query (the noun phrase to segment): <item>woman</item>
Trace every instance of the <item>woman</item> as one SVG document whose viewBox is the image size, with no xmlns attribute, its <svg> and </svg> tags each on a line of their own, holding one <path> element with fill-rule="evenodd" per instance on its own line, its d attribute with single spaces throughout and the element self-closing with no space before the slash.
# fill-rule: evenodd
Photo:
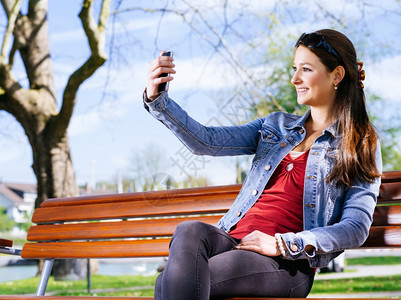
<svg viewBox="0 0 401 300">
<path fill-rule="evenodd" d="M 377 135 L 367 116 L 362 81 L 364 75 L 357 62 L 355 49 L 347 37 L 337 31 L 325 29 L 308 34 L 302 34 L 295 46 L 293 83 L 297 91 L 297 102 L 311 107 L 303 117 L 277 112 L 240 126 L 222 127 L 205 127 L 194 120 L 163 92 L 159 95 L 157 88 L 160 83 L 173 80 L 171 76 L 159 78 L 160 73 L 175 73 L 172 58 L 160 56 L 149 67 L 147 88 L 144 94 L 145 106 L 152 115 L 162 122 L 194 153 L 206 155 L 232 155 L 255 154 L 250 171 L 234 204 L 215 227 L 198 222 L 184 222 L 177 227 L 170 246 L 170 255 L 165 269 L 156 282 L 155 299 L 221 299 L 238 296 L 285 297 L 306 297 L 310 291 L 314 277 L 314 268 L 325 266 L 345 249 L 359 247 L 367 238 L 380 185 L 381 163 L 380 148 Z"/>
</svg>

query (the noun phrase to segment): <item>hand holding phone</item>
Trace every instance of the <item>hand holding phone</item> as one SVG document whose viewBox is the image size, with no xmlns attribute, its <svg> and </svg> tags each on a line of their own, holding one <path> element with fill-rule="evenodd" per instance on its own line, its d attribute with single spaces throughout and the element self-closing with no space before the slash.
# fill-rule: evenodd
<svg viewBox="0 0 401 300">
<path fill-rule="evenodd" d="M 168 91 L 169 86 L 169 82 L 166 82 L 159 84 L 158 91 L 160 93 L 164 91 Z M 173 57 L 173 51 L 163 52 L 162 56 L 166 56 Z M 170 74 L 166 73 L 161 73 L 159 77 L 166 77 Z"/>
<path fill-rule="evenodd" d="M 149 64 L 148 71 L 146 93 L 147 101 L 152 101 L 156 99 L 163 91 L 167 91 L 168 87 L 168 82 L 174 79 L 168 74 L 175 74 L 174 65 L 171 51 L 167 52 L 163 51 L 160 56 L 156 58 Z"/>
</svg>

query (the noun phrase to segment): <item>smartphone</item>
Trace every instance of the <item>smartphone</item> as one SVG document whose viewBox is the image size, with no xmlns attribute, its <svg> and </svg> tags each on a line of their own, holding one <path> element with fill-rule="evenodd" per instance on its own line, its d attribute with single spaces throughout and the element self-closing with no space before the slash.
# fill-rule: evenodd
<svg viewBox="0 0 401 300">
<path fill-rule="evenodd" d="M 169 86 L 169 82 L 163 82 L 165 83 L 161 83 L 158 88 L 158 92 L 160 93 L 164 91 L 168 91 Z M 173 51 L 163 52 L 162 56 L 166 56 L 173 57 Z M 158 76 L 160 77 L 166 77 L 170 74 L 167 73 L 163 73 Z"/>
</svg>

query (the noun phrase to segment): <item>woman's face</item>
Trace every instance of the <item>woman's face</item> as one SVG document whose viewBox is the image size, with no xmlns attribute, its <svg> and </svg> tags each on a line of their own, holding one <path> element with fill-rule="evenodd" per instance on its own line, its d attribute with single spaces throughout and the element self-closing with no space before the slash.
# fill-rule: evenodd
<svg viewBox="0 0 401 300">
<path fill-rule="evenodd" d="M 303 45 L 300 45 L 296 50 L 293 64 L 294 70 L 294 74 L 291 81 L 294 85 L 297 91 L 297 102 L 300 104 L 308 105 L 312 107 L 325 107 L 330 108 L 333 106 L 335 97 L 335 88 L 334 72 L 329 72 L 325 66 L 316 55 Z"/>
</svg>

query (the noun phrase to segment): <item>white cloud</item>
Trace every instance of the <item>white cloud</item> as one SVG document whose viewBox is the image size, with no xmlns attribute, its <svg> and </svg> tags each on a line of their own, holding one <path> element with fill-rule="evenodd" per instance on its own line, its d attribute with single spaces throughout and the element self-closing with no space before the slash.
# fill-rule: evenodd
<svg viewBox="0 0 401 300">
<path fill-rule="evenodd" d="M 378 62 L 371 64 L 367 63 L 364 67 L 366 71 L 366 75 L 365 86 L 378 95 L 383 98 L 389 100 L 397 102 L 401 102 L 401 86 L 399 82 L 399 78 L 401 78 L 401 69 L 398 67 L 401 66 L 401 54 L 396 56 L 388 57 Z"/>
<path fill-rule="evenodd" d="M 9 145 L 6 147 L 1 147 L 0 150 L 1 153 L 0 158 L 0 164 L 2 164 L 10 161 L 15 160 L 20 157 L 21 157 L 26 154 L 28 149 L 19 145 Z"/>
<path fill-rule="evenodd" d="M 67 31 L 51 33 L 50 35 L 50 39 L 52 43 L 68 43 L 79 42 L 83 42 L 87 41 L 84 31 L 82 28 L 78 28 L 80 29 L 76 29 Z"/>
<path fill-rule="evenodd" d="M 102 123 L 108 120 L 115 120 L 120 118 L 126 114 L 125 108 L 121 106 L 116 106 L 115 103 L 107 102 L 109 103 L 103 103 L 96 107 L 92 110 L 87 110 L 82 113 L 73 115 L 68 131 L 68 134 L 72 137 L 80 135 L 89 133 L 98 130 Z"/>
</svg>

